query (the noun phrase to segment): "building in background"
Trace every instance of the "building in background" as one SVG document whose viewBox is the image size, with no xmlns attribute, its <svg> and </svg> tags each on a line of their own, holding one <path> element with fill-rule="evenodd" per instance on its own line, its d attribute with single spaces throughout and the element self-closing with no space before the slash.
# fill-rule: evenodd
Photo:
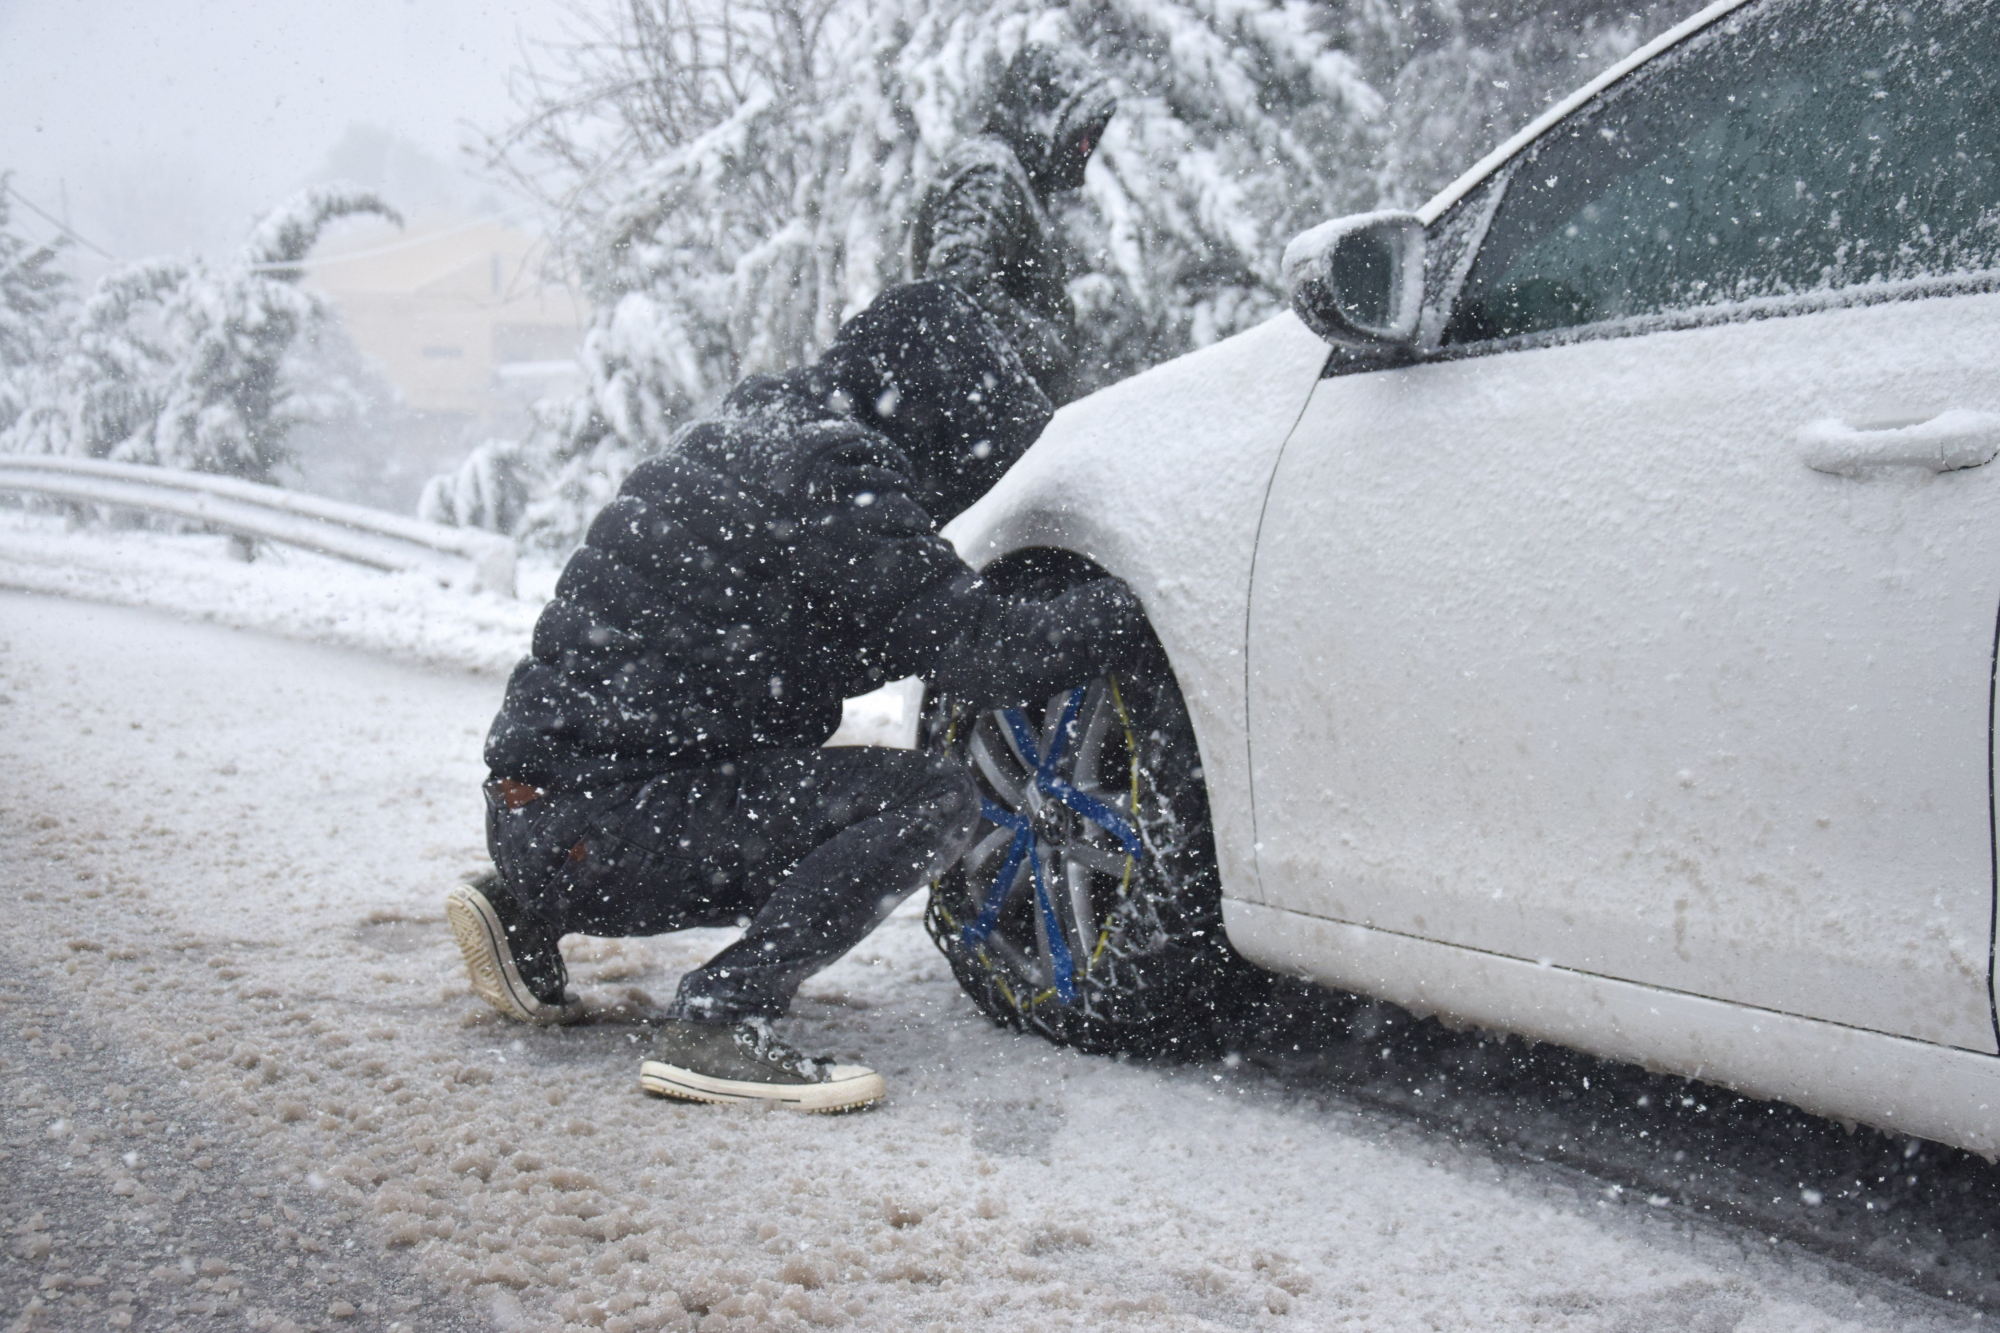
<svg viewBox="0 0 2000 1333">
<path fill-rule="evenodd" d="M 401 410 L 387 414 L 380 439 L 321 444 L 304 463 L 309 487 L 407 511 L 427 477 L 449 469 L 486 438 L 516 438 L 527 428 L 529 405 L 541 397 L 571 393 L 582 383 L 576 357 L 590 316 L 587 304 L 568 286 L 548 276 L 546 239 L 506 223 L 433 208 L 418 214 L 402 229 L 372 222 L 341 229 L 307 258 L 305 284 L 330 298 L 348 335 L 399 392 Z"/>
</svg>

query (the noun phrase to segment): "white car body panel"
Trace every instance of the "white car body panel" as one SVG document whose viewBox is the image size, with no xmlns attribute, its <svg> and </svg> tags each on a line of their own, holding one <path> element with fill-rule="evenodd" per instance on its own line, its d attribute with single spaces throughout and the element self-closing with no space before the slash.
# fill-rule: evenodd
<svg viewBox="0 0 2000 1333">
<path fill-rule="evenodd" d="M 2000 578 L 2000 466 L 1937 473 L 1907 466 L 1846 478 L 1808 469 L 1800 436 L 1819 422 L 1924 421 L 1951 410 L 2000 410 L 2000 294 L 1937 297 L 1485 355 L 1324 380 L 1279 463 L 1259 545 L 1250 629 L 1252 773 L 1263 902 L 1317 916 L 1990 1054 L 1996 1049 L 1986 963 L 1992 946 L 1988 720 Z"/>
<path fill-rule="evenodd" d="M 1137 590 L 1171 661 L 1191 714 L 1208 783 L 1224 892 L 1255 896 L 1242 649 L 1256 527 L 1278 452 L 1313 391 L 1330 349 L 1288 312 L 1227 341 L 1176 359 L 1063 408 L 1026 456 L 991 491 L 944 530 L 964 558 L 977 568 L 1016 550 L 1050 546 L 1084 554 Z"/>
</svg>

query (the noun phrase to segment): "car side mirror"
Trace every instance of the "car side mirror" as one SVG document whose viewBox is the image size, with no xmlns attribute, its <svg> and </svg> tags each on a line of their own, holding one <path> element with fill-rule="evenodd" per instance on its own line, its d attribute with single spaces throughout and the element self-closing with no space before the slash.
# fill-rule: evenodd
<svg viewBox="0 0 2000 1333">
<path fill-rule="evenodd" d="M 1383 211 L 1330 220 L 1301 234 L 1286 247 L 1281 265 L 1292 309 L 1315 333 L 1335 345 L 1361 350 L 1411 345 L 1416 338 L 1423 295 L 1425 236 L 1423 225 L 1413 213 Z"/>
</svg>

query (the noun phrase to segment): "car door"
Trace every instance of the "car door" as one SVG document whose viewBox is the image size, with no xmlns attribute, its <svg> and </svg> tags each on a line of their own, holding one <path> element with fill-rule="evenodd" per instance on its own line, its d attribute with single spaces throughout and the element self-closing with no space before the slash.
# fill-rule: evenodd
<svg viewBox="0 0 2000 1333">
<path fill-rule="evenodd" d="M 1988 967 L 1994 932 L 1989 728 L 2000 583 L 2000 466 L 1980 466 L 2000 443 L 2000 188 L 1995 20 L 1981 4 L 1799 3 L 1746 8 L 1681 44 L 1566 118 L 1433 228 L 1477 245 L 1423 364 L 1339 373 L 1321 382 L 1274 475 L 1257 549 L 1249 630 L 1252 777 L 1261 894 L 1268 903 L 1322 917 L 1970 1049 L 1996 1049 Z"/>
</svg>

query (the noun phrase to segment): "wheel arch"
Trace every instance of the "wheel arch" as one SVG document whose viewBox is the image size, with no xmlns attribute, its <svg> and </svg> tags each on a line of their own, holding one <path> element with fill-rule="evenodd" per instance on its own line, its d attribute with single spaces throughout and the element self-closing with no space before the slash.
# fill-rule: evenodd
<svg viewBox="0 0 2000 1333">
<path fill-rule="evenodd" d="M 1287 311 L 1248 331 L 1159 366 L 1062 408 L 1033 448 L 993 489 L 946 527 L 945 534 L 974 568 L 987 569 L 1021 551 L 1062 551 L 1126 581 L 1140 597 L 1187 704 L 1205 774 L 1224 895 L 1259 900 L 1250 799 L 1245 650 L 1251 566 L 1266 490 L 1285 441 L 1302 414 L 1329 356 L 1329 347 Z"/>
<path fill-rule="evenodd" d="M 1202 767 L 1224 896 L 1257 897 L 1242 682 L 1242 612 L 1230 624 L 1194 615 L 1156 565 L 1114 531 L 1093 542 L 1077 506 L 1056 514 L 1021 513 L 1009 528 L 1014 541 L 993 540 L 969 562 L 1004 592 L 1048 591 L 1059 578 L 1066 586 L 1109 575 L 1123 579 L 1139 595 L 1149 626 L 1186 705 Z"/>
</svg>

